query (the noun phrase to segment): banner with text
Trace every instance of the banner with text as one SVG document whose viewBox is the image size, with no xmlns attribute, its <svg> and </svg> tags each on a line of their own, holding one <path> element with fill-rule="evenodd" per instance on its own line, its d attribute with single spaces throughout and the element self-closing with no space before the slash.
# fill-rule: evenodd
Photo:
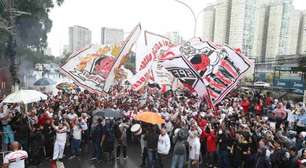
<svg viewBox="0 0 306 168">
<path fill-rule="evenodd" d="M 148 31 L 144 31 L 139 39 L 136 44 L 136 71 L 139 71 L 151 65 L 154 61 L 158 61 L 159 60 L 159 56 L 161 55 L 170 48 L 174 46 L 170 41 L 169 39 L 161 35 L 156 34 Z"/>
</svg>

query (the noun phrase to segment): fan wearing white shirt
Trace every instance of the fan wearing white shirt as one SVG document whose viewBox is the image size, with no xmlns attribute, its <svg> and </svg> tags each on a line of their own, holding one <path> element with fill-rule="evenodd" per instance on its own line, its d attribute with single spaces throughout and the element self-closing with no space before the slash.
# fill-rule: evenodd
<svg viewBox="0 0 306 168">
<path fill-rule="evenodd" d="M 196 131 L 191 131 L 187 141 L 188 141 L 189 145 L 189 166 L 192 168 L 199 168 L 200 151 L 201 147 L 200 140 L 198 136 L 198 132 Z"/>
<path fill-rule="evenodd" d="M 69 125 L 65 120 L 63 123 L 59 123 L 59 125 L 57 126 L 54 125 L 54 120 L 52 123 L 52 126 L 56 132 L 56 139 L 54 144 L 53 159 L 54 160 L 62 159 L 64 151 L 67 138 L 67 133 L 69 129 Z"/>
<path fill-rule="evenodd" d="M 28 157 L 28 153 L 26 151 L 22 150 L 20 150 L 20 146 L 21 147 L 19 143 L 15 141 L 11 145 L 12 152 L 11 152 L 4 157 L 3 166 L 5 168 L 24 168 L 25 166 L 25 161 Z"/>
<path fill-rule="evenodd" d="M 72 159 L 79 155 L 80 151 L 81 140 L 82 136 L 82 132 L 88 129 L 87 124 L 87 123 L 82 121 L 81 117 L 80 119 L 73 120 L 71 128 L 72 134 L 71 146 L 72 156 L 68 159 Z"/>
<path fill-rule="evenodd" d="M 158 164 L 160 168 L 164 167 L 163 166 L 163 163 L 165 159 L 165 158 L 168 154 L 171 147 L 171 144 L 170 139 L 168 135 L 165 127 L 162 127 L 160 131 L 160 135 L 159 136 L 157 148 L 158 152 Z"/>
</svg>

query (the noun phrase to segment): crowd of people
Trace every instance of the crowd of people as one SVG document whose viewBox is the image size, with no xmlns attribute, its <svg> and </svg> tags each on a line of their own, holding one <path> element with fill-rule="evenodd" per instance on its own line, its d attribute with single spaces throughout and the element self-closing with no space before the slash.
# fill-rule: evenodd
<svg viewBox="0 0 306 168">
<path fill-rule="evenodd" d="M 135 142 L 140 144 L 140 148 L 142 160 L 141 167 L 152 168 L 165 168 L 169 161 L 172 168 L 178 168 L 189 167 L 193 168 L 204 167 L 236 168 L 306 168 L 306 109 L 304 104 L 285 100 L 274 99 L 269 93 L 263 95 L 259 92 L 249 93 L 234 91 L 213 109 L 210 109 L 204 101 L 188 91 L 168 91 L 162 94 L 157 87 L 147 87 L 141 91 L 136 92 L 121 86 L 115 86 L 109 94 L 97 94 L 86 91 L 74 90 L 70 92 L 59 92 L 55 95 L 50 94 L 48 100 L 33 103 L 25 113 L 24 108 L 18 104 L 1 104 L 0 113 L 0 118 L 2 126 L 2 151 L 8 151 L 11 144 L 12 150 L 20 153 L 21 148 L 29 154 L 22 156 L 23 160 L 29 156 L 28 161 L 30 165 L 40 165 L 44 159 L 61 160 L 65 157 L 69 159 L 80 159 L 80 152 L 89 152 L 92 156 L 91 160 L 97 162 L 120 159 L 122 153 L 122 159 L 128 159 L 127 147 L 129 143 Z M 136 114 L 148 111 L 159 113 L 165 121 L 162 125 L 155 125 L 135 120 Z M 110 118 L 93 115 L 97 112 L 108 108 L 119 110 L 124 114 L 122 118 Z M 137 124 L 141 125 L 137 132 L 131 132 L 131 128 Z M 89 144 L 92 146 L 92 151 L 84 151 L 85 146 Z M 17 161 L 4 159 L 4 165 Z"/>
</svg>

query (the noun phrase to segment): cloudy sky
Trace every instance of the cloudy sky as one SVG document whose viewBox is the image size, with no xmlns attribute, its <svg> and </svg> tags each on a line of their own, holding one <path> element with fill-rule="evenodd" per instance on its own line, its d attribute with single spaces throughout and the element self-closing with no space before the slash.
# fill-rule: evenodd
<svg viewBox="0 0 306 168">
<path fill-rule="evenodd" d="M 50 17 L 53 21 L 53 26 L 51 31 L 48 35 L 48 43 L 54 55 L 58 55 L 63 48 L 64 45 L 68 45 L 68 26 L 79 25 L 89 28 L 92 32 L 93 43 L 100 43 L 100 31 L 101 27 L 123 28 L 127 32 L 131 30 L 136 24 L 140 22 L 144 28 L 150 31 L 161 34 L 172 31 L 179 31 L 184 38 L 190 38 L 193 34 L 193 19 L 191 14 L 186 7 L 172 0 L 65 0 L 64 4 L 60 7 L 56 7 L 50 12 Z M 215 2 L 215 0 L 182 0 L 191 6 L 196 13 L 197 13 L 210 3 Z M 306 9 L 306 0 L 295 0 L 294 4 L 299 9 Z"/>
</svg>

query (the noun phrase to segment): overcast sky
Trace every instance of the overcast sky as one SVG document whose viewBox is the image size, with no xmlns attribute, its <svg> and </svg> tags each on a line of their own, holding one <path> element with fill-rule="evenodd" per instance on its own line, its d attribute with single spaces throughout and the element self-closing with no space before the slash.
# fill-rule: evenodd
<svg viewBox="0 0 306 168">
<path fill-rule="evenodd" d="M 164 34 L 171 31 L 179 31 L 183 37 L 187 39 L 193 36 L 193 19 L 191 14 L 186 7 L 172 0 L 65 0 L 63 5 L 60 7 L 56 7 L 51 11 L 50 16 L 53 22 L 53 26 L 51 31 L 48 35 L 48 43 L 54 55 L 59 55 L 64 45 L 68 45 L 68 26 L 79 25 L 89 28 L 92 32 L 93 43 L 100 43 L 100 31 L 101 27 L 123 28 L 125 32 L 130 31 L 139 21 L 145 29 L 160 34 Z M 215 2 L 215 0 L 182 0 L 191 6 L 196 14 L 198 12 L 210 3 Z M 306 0 L 295 0 L 294 4 L 299 9 L 306 9 Z"/>
</svg>

